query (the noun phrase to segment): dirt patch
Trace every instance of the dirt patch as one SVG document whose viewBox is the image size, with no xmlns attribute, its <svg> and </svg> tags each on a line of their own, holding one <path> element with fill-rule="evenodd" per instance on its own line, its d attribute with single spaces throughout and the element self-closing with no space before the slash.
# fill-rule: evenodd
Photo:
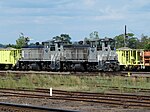
<svg viewBox="0 0 150 112">
<path fill-rule="evenodd" d="M 0 99 L 0 103 L 1 102 L 16 103 L 21 104 L 31 105 L 47 107 L 54 108 L 64 109 L 71 110 L 78 110 L 82 112 L 149 112 L 150 110 L 150 109 L 146 109 L 142 108 L 138 109 L 134 108 L 126 108 L 126 109 L 122 107 L 115 106 L 102 104 L 98 103 L 93 103 L 77 101 L 58 100 L 46 99 L 29 98 L 25 98 L 9 97 L 2 97 L 1 95 Z"/>
</svg>

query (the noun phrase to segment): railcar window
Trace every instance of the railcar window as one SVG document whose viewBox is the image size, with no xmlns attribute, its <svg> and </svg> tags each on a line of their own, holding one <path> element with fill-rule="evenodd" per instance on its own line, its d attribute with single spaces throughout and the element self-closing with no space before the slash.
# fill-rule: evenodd
<svg viewBox="0 0 150 112">
<path fill-rule="evenodd" d="M 91 42 L 91 47 L 96 47 L 96 42 Z"/>
<path fill-rule="evenodd" d="M 50 51 L 55 51 L 55 46 L 53 45 L 50 46 Z"/>
<path fill-rule="evenodd" d="M 111 50 L 114 50 L 115 48 L 115 41 L 110 41 L 110 46 Z"/>
<path fill-rule="evenodd" d="M 100 40 L 97 45 L 97 50 L 102 50 L 102 42 Z"/>
<path fill-rule="evenodd" d="M 108 41 L 105 41 L 104 43 L 106 48 L 108 45 Z"/>
<path fill-rule="evenodd" d="M 60 48 L 60 43 L 58 43 L 58 48 Z"/>
<path fill-rule="evenodd" d="M 43 43 L 45 48 L 49 48 L 49 43 Z"/>
</svg>

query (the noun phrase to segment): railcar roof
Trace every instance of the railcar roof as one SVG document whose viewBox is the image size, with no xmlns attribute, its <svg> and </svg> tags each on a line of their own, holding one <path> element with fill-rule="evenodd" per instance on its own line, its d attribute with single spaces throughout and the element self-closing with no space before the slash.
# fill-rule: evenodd
<svg viewBox="0 0 150 112">
<path fill-rule="evenodd" d="M 21 48 L 44 48 L 44 46 L 43 45 L 39 45 L 37 46 L 25 46 Z"/>
<path fill-rule="evenodd" d="M 119 50 L 135 50 L 139 51 L 140 50 L 145 50 L 143 49 L 132 49 L 128 47 L 123 47 L 116 49 Z"/>
<path fill-rule="evenodd" d="M 118 50 L 133 50 L 131 48 L 127 47 L 120 47 L 122 48 L 118 48 Z"/>
<path fill-rule="evenodd" d="M 6 47 L 1 47 L 0 49 L 3 50 L 17 50 L 14 48 L 10 47 L 4 48 Z"/>
<path fill-rule="evenodd" d="M 65 45 L 62 47 L 66 48 L 70 48 L 72 47 L 77 48 L 86 48 L 91 46 L 89 45 Z"/>
<path fill-rule="evenodd" d="M 103 41 L 116 41 L 114 39 L 110 38 L 103 38 L 99 40 Z"/>
</svg>

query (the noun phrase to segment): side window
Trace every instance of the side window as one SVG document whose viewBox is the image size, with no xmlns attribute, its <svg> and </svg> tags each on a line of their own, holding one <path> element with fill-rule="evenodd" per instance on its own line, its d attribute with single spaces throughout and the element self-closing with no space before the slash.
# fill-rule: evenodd
<svg viewBox="0 0 150 112">
<path fill-rule="evenodd" d="M 58 43 L 58 48 L 60 48 L 60 43 Z"/>
<path fill-rule="evenodd" d="M 55 46 L 53 45 L 50 46 L 50 51 L 55 51 Z"/>
<path fill-rule="evenodd" d="M 105 42 L 105 47 L 109 46 L 108 45 L 108 42 L 106 40 Z"/>
<path fill-rule="evenodd" d="M 45 42 L 41 43 L 44 45 L 44 48 L 49 48 L 49 43 L 43 43 Z"/>
<path fill-rule="evenodd" d="M 112 50 L 116 49 L 115 48 L 115 41 L 111 41 L 110 44 L 111 51 Z"/>
<path fill-rule="evenodd" d="M 100 40 L 97 45 L 97 50 L 99 50 L 97 51 L 102 50 L 102 42 Z"/>
</svg>

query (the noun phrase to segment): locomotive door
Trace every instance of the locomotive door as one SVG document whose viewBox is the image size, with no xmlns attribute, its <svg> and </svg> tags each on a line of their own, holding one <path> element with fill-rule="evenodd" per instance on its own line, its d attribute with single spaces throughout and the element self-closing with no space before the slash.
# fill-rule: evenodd
<svg viewBox="0 0 150 112">
<path fill-rule="evenodd" d="M 89 50 L 89 60 L 87 61 L 92 62 L 96 62 L 97 60 L 97 51 L 96 47 L 90 47 Z"/>
</svg>

